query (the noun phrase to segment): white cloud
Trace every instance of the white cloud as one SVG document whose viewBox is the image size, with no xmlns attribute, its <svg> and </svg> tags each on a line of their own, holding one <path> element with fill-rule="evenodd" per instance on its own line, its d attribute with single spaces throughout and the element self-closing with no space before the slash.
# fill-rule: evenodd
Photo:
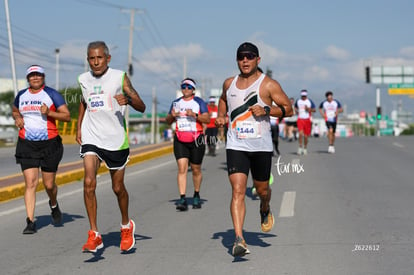
<svg viewBox="0 0 414 275">
<path fill-rule="evenodd" d="M 65 41 L 64 45 L 58 49 L 60 49 L 60 56 L 64 58 L 68 58 L 81 59 L 85 59 L 87 54 L 87 46 L 89 42 L 80 40 L 73 40 L 69 41 Z M 113 48 L 109 45 L 108 46 L 110 49 Z"/>
<path fill-rule="evenodd" d="M 191 43 L 186 45 L 181 45 L 175 46 L 171 48 L 159 47 L 154 48 L 144 54 L 145 58 L 150 59 L 183 59 L 185 56 L 189 60 L 198 58 L 204 55 L 205 51 L 202 46 L 198 44 Z"/>
<path fill-rule="evenodd" d="M 400 54 L 406 57 L 410 58 L 414 58 L 414 46 L 408 46 L 410 47 L 405 47 L 400 49 Z"/>
<path fill-rule="evenodd" d="M 309 81 L 317 81 L 324 80 L 322 81 L 329 79 L 330 73 L 328 69 L 315 65 L 310 67 L 309 67 L 304 70 L 304 80 Z"/>
<path fill-rule="evenodd" d="M 344 49 L 342 49 L 338 47 L 333 45 L 329 45 L 325 50 L 325 53 L 328 58 L 341 61 L 346 60 L 350 57 L 350 53 Z"/>
<path fill-rule="evenodd" d="M 266 61 L 267 62 L 271 63 L 279 61 L 287 58 L 287 54 L 272 46 L 264 43 L 265 42 L 260 42 L 259 46 L 258 44 L 259 49 L 259 53 Z"/>
<path fill-rule="evenodd" d="M 200 44 L 191 43 L 184 45 L 179 45 L 169 48 L 161 47 L 157 47 L 150 50 L 144 53 L 140 59 L 139 57 L 140 63 L 144 65 L 144 70 L 149 70 L 156 73 L 171 73 L 178 70 L 181 72 L 185 57 L 186 62 L 190 62 L 201 58 L 202 57 L 204 58 L 208 55 L 206 51 Z"/>
</svg>

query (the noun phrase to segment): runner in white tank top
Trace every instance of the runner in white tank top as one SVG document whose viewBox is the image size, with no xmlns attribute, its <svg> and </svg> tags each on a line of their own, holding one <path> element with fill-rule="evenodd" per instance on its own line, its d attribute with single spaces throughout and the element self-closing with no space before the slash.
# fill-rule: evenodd
<svg viewBox="0 0 414 275">
<path fill-rule="evenodd" d="M 216 126 L 223 127 L 226 123 L 226 113 L 229 117 L 229 126 L 226 149 L 228 175 L 232 188 L 231 213 L 235 234 L 235 240 L 232 251 L 233 256 L 238 257 L 250 253 L 243 238 L 243 227 L 246 210 L 244 201 L 249 171 L 251 171 L 254 184 L 260 199 L 261 230 L 268 233 L 272 228 L 274 223 L 274 217 L 270 209 L 271 190 L 269 186 L 269 180 L 271 169 L 273 147 L 270 128 L 269 116 L 283 117 L 292 115 L 292 108 L 291 103 L 278 82 L 261 73 L 257 68 L 260 61 L 258 48 L 251 43 L 245 42 L 238 47 L 237 54 L 237 61 L 240 75 L 226 79 L 223 85 L 223 91 L 219 101 L 218 116 L 216 120 Z M 271 106 L 274 101 L 277 106 Z"/>
<path fill-rule="evenodd" d="M 121 215 L 121 232 L 120 251 L 130 251 L 135 246 L 135 222 L 129 218 L 128 210 L 129 204 L 129 196 L 124 183 L 125 167 L 129 157 L 129 150 L 127 132 L 127 128 L 125 124 L 124 111 L 129 105 L 139 112 L 144 112 L 146 107 L 124 72 L 112 69 L 108 67 L 111 57 L 107 45 L 102 40 L 89 43 L 87 50 L 87 58 L 91 71 L 79 76 L 79 83 L 82 90 L 83 100 L 80 101 L 76 140 L 81 146 L 81 154 L 84 164 L 84 201 L 90 225 L 87 242 L 82 247 L 82 252 L 96 252 L 104 246 L 97 224 L 97 200 L 95 191 L 97 184 L 96 176 L 102 159 L 110 170 L 113 190 L 116 196 Z"/>
<path fill-rule="evenodd" d="M 115 69 L 110 68 L 100 77 L 96 77 L 90 72 L 86 72 L 80 75 L 78 79 L 82 92 L 83 98 L 87 106 L 87 110 L 83 118 L 81 132 L 82 130 L 82 144 L 93 144 L 98 147 L 107 150 L 115 151 L 129 148 L 124 116 L 126 105 L 119 105 L 114 96 L 116 95 L 123 94 L 123 84 L 125 72 Z"/>
<path fill-rule="evenodd" d="M 227 140 L 226 149 L 230 149 L 253 152 L 263 151 L 268 152 L 272 152 L 273 150 L 270 127 L 270 119 L 268 115 L 255 117 L 249 108 L 254 105 L 258 105 L 262 107 L 267 106 L 260 97 L 260 87 L 266 74 L 261 74 L 259 78 L 251 85 L 246 89 L 239 89 L 236 85 L 239 76 L 235 76 L 226 94 L 229 112 L 229 129 L 227 135 Z"/>
</svg>

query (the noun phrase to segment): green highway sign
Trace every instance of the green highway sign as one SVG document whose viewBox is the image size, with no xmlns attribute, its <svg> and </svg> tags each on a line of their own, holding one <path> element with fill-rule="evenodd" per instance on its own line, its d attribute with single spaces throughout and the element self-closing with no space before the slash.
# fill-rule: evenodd
<svg viewBox="0 0 414 275">
<path fill-rule="evenodd" d="M 389 89 L 393 89 L 397 88 L 395 89 L 404 88 L 413 88 L 414 90 L 414 83 L 401 83 L 397 84 L 389 84 Z"/>
</svg>

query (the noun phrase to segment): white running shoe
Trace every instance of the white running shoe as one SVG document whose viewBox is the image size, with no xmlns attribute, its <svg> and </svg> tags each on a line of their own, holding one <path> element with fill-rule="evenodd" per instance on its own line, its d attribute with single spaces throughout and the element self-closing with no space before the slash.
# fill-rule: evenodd
<svg viewBox="0 0 414 275">
<path fill-rule="evenodd" d="M 255 187 L 252 187 L 251 192 L 252 192 L 252 196 L 257 197 L 258 195 L 257 191 Z"/>
<path fill-rule="evenodd" d="M 304 148 L 303 151 L 303 155 L 307 155 L 307 148 Z"/>
<path fill-rule="evenodd" d="M 303 150 L 300 146 L 297 151 L 298 156 L 299 155 L 302 155 L 303 154 Z"/>
</svg>

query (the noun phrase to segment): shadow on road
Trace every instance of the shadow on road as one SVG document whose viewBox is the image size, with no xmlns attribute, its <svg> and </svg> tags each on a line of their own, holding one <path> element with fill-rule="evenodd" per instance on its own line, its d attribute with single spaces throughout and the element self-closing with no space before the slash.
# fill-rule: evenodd
<svg viewBox="0 0 414 275">
<path fill-rule="evenodd" d="M 65 225 L 64 224 L 72 222 L 78 219 L 82 219 L 86 217 L 79 215 L 74 215 L 66 213 L 62 213 L 62 223 L 58 225 L 53 225 L 51 215 L 45 215 L 37 216 L 36 219 L 36 226 L 37 230 L 38 230 L 49 225 L 51 225 L 55 227 L 62 227 Z"/>
<path fill-rule="evenodd" d="M 119 248 L 120 242 L 120 231 L 116 231 L 114 232 L 110 232 L 106 234 L 102 234 L 102 239 L 104 246 L 103 248 L 98 250 L 96 253 L 92 253 L 93 256 L 89 259 L 88 259 L 83 262 L 97 262 L 104 259 L 103 254 L 106 249 L 112 246 L 117 247 Z M 136 242 L 138 241 L 152 239 L 152 237 L 135 234 L 135 238 Z M 131 251 L 125 252 L 120 251 L 121 254 L 134 254 L 136 251 L 136 247 L 135 247 L 130 250 Z"/>
<path fill-rule="evenodd" d="M 193 205 L 193 198 L 191 197 L 186 197 L 187 202 L 189 207 Z M 169 202 L 173 202 L 176 206 L 178 204 L 180 199 L 172 199 L 174 200 L 169 200 Z M 209 201 L 208 200 L 201 198 L 200 199 L 200 203 L 202 206 L 205 202 Z"/>
<path fill-rule="evenodd" d="M 253 232 L 243 231 L 243 233 L 246 243 L 248 246 L 252 246 L 267 247 L 272 245 L 262 240 L 265 238 L 273 237 L 277 237 L 277 235 L 265 233 L 257 232 Z M 232 249 L 235 238 L 235 234 L 233 229 L 228 229 L 227 231 L 223 232 L 218 232 L 213 234 L 212 239 L 220 239 L 222 240 L 222 244 L 227 250 L 228 254 L 232 255 Z M 242 259 L 238 258 L 235 262 L 240 261 L 244 261 L 247 259 Z"/>
</svg>

